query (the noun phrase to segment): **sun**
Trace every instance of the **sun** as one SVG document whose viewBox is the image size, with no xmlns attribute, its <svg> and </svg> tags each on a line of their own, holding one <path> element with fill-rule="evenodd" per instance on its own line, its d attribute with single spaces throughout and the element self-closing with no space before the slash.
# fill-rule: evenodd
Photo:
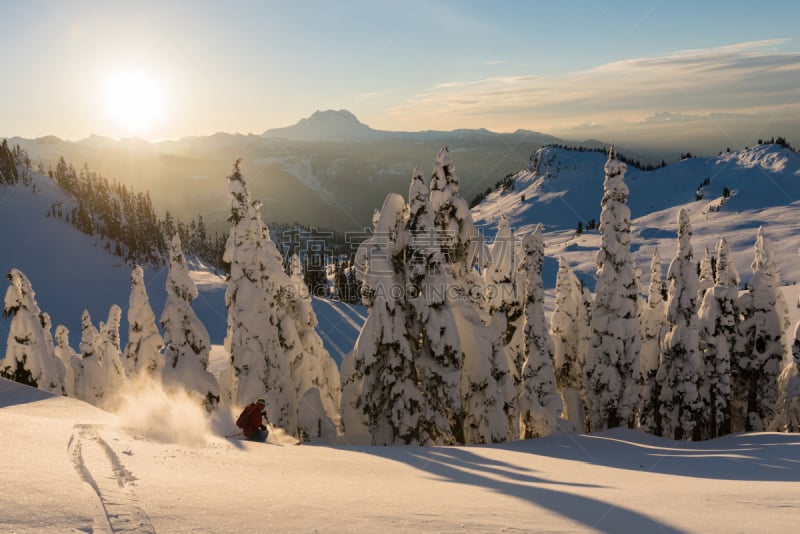
<svg viewBox="0 0 800 534">
<path fill-rule="evenodd" d="M 163 119 L 163 95 L 159 86 L 153 78 L 140 70 L 114 77 L 110 82 L 107 94 L 107 108 L 112 119 L 129 135 L 146 135 L 151 132 L 154 126 Z"/>
</svg>

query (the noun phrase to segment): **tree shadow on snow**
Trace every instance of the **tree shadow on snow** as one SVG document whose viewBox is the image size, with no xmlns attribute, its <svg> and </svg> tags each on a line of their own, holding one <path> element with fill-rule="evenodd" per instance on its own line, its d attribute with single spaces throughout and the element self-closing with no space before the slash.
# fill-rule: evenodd
<svg viewBox="0 0 800 534">
<path fill-rule="evenodd" d="M 682 442 L 657 437 L 638 431 L 621 429 L 595 434 L 554 436 L 540 440 L 518 441 L 502 445 L 503 449 L 590 463 L 596 465 L 660 474 L 734 481 L 763 481 L 800 482 L 800 434 L 762 433 L 734 434 L 703 442 Z"/>
<path fill-rule="evenodd" d="M 485 488 L 549 510 L 597 531 L 612 533 L 624 532 L 684 532 L 677 528 L 620 505 L 573 493 L 555 488 L 600 489 L 605 486 L 590 484 L 553 481 L 535 475 L 536 471 L 527 467 L 484 457 L 469 449 L 452 447 L 394 447 L 390 448 L 376 447 L 355 447 L 358 451 L 405 463 L 445 482 Z"/>
</svg>

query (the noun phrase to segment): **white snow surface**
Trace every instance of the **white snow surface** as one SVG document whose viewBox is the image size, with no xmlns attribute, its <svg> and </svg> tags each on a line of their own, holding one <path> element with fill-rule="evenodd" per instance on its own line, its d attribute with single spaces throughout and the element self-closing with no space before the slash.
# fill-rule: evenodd
<svg viewBox="0 0 800 534">
<path fill-rule="evenodd" d="M 796 434 L 741 434 L 699 443 L 677 443 L 626 429 L 588 435 L 562 435 L 495 446 L 465 447 L 369 447 L 298 445 L 273 433 L 265 445 L 215 437 L 183 400 L 152 391 L 140 395 L 135 414 L 114 416 L 81 402 L 0 379 L 0 471 L 4 483 L 0 495 L 0 531 L 7 532 L 248 532 L 468 532 L 472 531 L 667 532 L 794 532 L 800 516 L 800 437 Z"/>
<path fill-rule="evenodd" d="M 763 225 L 766 236 L 775 244 L 776 259 L 783 284 L 800 283 L 800 264 L 797 260 L 800 237 L 796 227 L 800 205 L 800 155 L 776 145 L 761 145 L 711 158 L 690 158 L 647 173 L 629 165 L 624 179 L 629 188 L 628 204 L 631 212 L 631 252 L 637 267 L 646 272 L 642 283 L 648 283 L 647 270 L 653 250 L 657 245 L 664 261 L 664 271 L 675 247 L 677 233 L 676 214 L 682 207 L 689 214 L 694 231 L 692 241 L 696 261 L 701 258 L 706 247 L 714 249 L 719 238 L 725 237 L 730 247 L 733 260 L 744 284 L 749 280 L 757 229 Z M 545 226 L 546 259 L 544 269 L 545 289 L 554 287 L 558 256 L 563 256 L 575 273 L 590 289 L 594 291 L 595 256 L 600 244 L 600 234 L 595 230 L 574 236 L 578 222 L 599 221 L 603 191 L 603 166 L 608 156 L 595 152 L 579 152 L 550 147 L 541 149 L 534 154 L 531 166 L 515 175 L 515 191 L 495 191 L 472 210 L 476 225 L 489 235 L 493 235 L 501 216 L 506 216 L 518 238 L 531 232 L 539 222 Z M 723 203 L 723 192 L 727 186 L 732 195 Z M 704 196 L 696 202 L 696 191 Z M 708 185 L 700 187 L 706 178 L 710 179 Z"/>
</svg>

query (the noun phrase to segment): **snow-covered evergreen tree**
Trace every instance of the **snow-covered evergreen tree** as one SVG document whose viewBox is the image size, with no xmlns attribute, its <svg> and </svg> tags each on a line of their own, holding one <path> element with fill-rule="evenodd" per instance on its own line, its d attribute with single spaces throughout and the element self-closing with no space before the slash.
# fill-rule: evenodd
<svg viewBox="0 0 800 534">
<path fill-rule="evenodd" d="M 437 155 L 430 185 L 430 204 L 433 212 L 437 237 L 441 244 L 441 248 L 451 279 L 464 281 L 468 295 L 471 288 L 480 284 L 479 276 L 472 267 L 486 257 L 485 245 L 478 232 L 472 219 L 468 203 L 460 194 L 460 185 L 450 153 L 449 148 L 444 146 Z"/>
<path fill-rule="evenodd" d="M 120 307 L 115 304 L 110 307 L 106 323 L 100 322 L 99 333 L 99 347 L 102 352 L 103 369 L 105 373 L 104 385 L 106 393 L 104 401 L 104 407 L 112 409 L 116 408 L 119 401 L 118 395 L 125 382 L 125 373 L 122 362 L 119 331 L 122 312 Z"/>
<path fill-rule="evenodd" d="M 62 362 L 55 355 L 51 336 L 42 323 L 41 312 L 35 298 L 35 294 L 27 277 L 18 269 L 11 269 L 7 277 L 10 283 L 5 295 L 4 304 L 4 317 L 13 317 L 9 329 L 5 358 L 0 365 L 0 376 L 47 391 L 63 395 L 65 370 Z"/>
<path fill-rule="evenodd" d="M 485 294 L 488 306 L 488 312 L 491 317 L 498 313 L 502 316 L 502 343 L 506 353 L 512 362 L 511 366 L 515 387 L 518 387 L 521 380 L 521 373 L 525 360 L 525 344 L 523 328 L 526 275 L 518 269 L 520 262 L 517 242 L 506 217 L 502 215 L 491 251 L 492 263 L 483 272 L 486 285 Z M 518 419 L 515 412 L 511 419 Z M 500 319 L 494 316 L 494 320 Z"/>
<path fill-rule="evenodd" d="M 698 302 L 701 302 L 707 289 L 711 288 L 715 283 L 715 258 L 711 254 L 709 247 L 705 247 L 705 252 L 699 263 L 698 297 Z"/>
<path fill-rule="evenodd" d="M 788 330 L 788 310 L 780 288 L 780 276 L 770 244 L 759 227 L 755 248 L 755 257 L 751 266 L 753 274 L 749 282 L 750 292 L 742 296 L 740 300 L 744 318 L 740 325 L 740 345 L 736 351 L 735 363 L 734 394 L 736 405 L 746 407 L 744 429 L 740 428 L 741 416 L 734 416 L 734 431 L 763 431 L 775 416 L 775 405 L 778 394 L 777 378 L 781 371 L 781 363 L 784 353 L 783 333 Z"/>
<path fill-rule="evenodd" d="M 208 410 L 213 409 L 219 401 L 219 388 L 216 378 L 207 370 L 208 360 L 211 345 L 208 332 L 191 307 L 191 303 L 198 295 L 197 289 L 190 277 L 182 250 L 180 238 L 176 234 L 171 241 L 169 259 L 169 271 L 166 284 L 167 300 L 160 318 L 160 322 L 164 332 L 164 357 L 163 380 L 166 387 L 181 387 L 199 398 Z"/>
<path fill-rule="evenodd" d="M 464 443 L 472 444 L 501 442 L 519 438 L 518 423 L 509 420 L 509 416 L 517 410 L 517 398 L 510 361 L 502 346 L 502 326 L 494 321 L 488 325 L 482 324 L 476 308 L 472 303 L 462 301 L 454 310 L 459 326 L 459 336 L 464 352 L 464 360 L 461 377 L 462 412 L 460 425 Z"/>
<path fill-rule="evenodd" d="M 429 442 L 440 444 L 451 444 L 455 442 L 454 427 L 457 415 L 461 409 L 461 396 L 460 387 L 463 358 L 455 318 L 447 300 L 447 280 L 439 244 L 436 238 L 434 215 L 428 197 L 428 188 L 420 168 L 415 166 L 411 180 L 408 203 L 409 212 L 405 230 L 408 238 L 405 254 L 407 265 L 405 290 L 406 332 L 422 390 L 424 409 L 420 425 Z"/>
<path fill-rule="evenodd" d="M 343 358 L 340 370 L 342 385 L 341 417 L 342 431 L 350 439 L 358 439 L 369 434 L 363 403 L 363 363 L 356 366 L 355 349 Z M 377 288 L 371 285 L 379 282 L 381 277 L 369 273 L 370 263 L 370 255 L 374 249 L 379 250 L 377 241 L 381 237 L 374 234 L 380 220 L 380 210 L 375 209 L 372 218 L 372 237 L 361 242 L 354 257 L 353 263 L 356 279 L 361 285 L 361 301 L 370 311 L 375 303 Z"/>
<path fill-rule="evenodd" d="M 368 260 L 364 283 L 373 293 L 371 310 L 354 346 L 354 359 L 357 373 L 363 377 L 362 404 L 365 419 L 374 445 L 406 444 L 427 444 L 431 438 L 423 427 L 424 400 L 405 323 L 407 315 L 404 296 L 406 273 L 404 253 L 408 240 L 406 229 L 406 205 L 402 197 L 396 194 L 388 194 L 373 236 L 367 243 Z"/>
<path fill-rule="evenodd" d="M 81 320 L 80 367 L 75 376 L 75 389 L 76 397 L 96 406 L 103 406 L 108 390 L 106 386 L 106 375 L 103 360 L 103 352 L 101 336 L 94 324 L 87 310 L 84 310 Z"/>
<path fill-rule="evenodd" d="M 63 362 L 65 369 L 64 390 L 66 395 L 72 397 L 77 397 L 75 388 L 76 377 L 80 372 L 80 358 L 77 353 L 73 350 L 69 344 L 69 331 L 64 325 L 58 325 L 55 330 L 55 355 Z"/>
<path fill-rule="evenodd" d="M 515 436 L 516 416 L 516 394 L 510 360 L 503 347 L 503 335 L 507 329 L 506 323 L 498 317 L 483 317 L 484 284 L 474 266 L 486 267 L 489 254 L 473 222 L 467 201 L 460 194 L 458 180 L 448 147 L 443 147 L 437 155 L 430 185 L 430 203 L 434 218 L 435 233 L 446 267 L 448 300 L 454 316 L 463 355 L 463 366 L 461 374 L 461 413 L 458 434 L 462 434 L 465 443 L 489 443 L 503 441 Z"/>
<path fill-rule="evenodd" d="M 267 232 L 260 215 L 261 202 L 251 200 L 238 160 L 232 174 L 228 179 L 228 191 L 231 196 L 231 227 L 223 260 L 232 266 L 225 297 L 228 310 L 228 327 L 225 346 L 231 356 L 233 372 L 225 381 L 235 406 L 243 406 L 261 397 L 265 399 L 270 421 L 274 425 L 294 432 L 296 412 L 294 401 L 295 397 L 289 362 L 279 340 L 279 318 L 276 311 L 275 295 L 268 279 L 275 273 L 274 259 L 269 256 L 277 251 L 271 241 L 267 241 Z"/>
<path fill-rule="evenodd" d="M 655 379 L 659 366 L 661 354 L 661 345 L 667 329 L 666 322 L 666 311 L 664 297 L 666 290 L 662 277 L 661 258 L 656 248 L 652 255 L 647 303 L 641 313 L 642 343 L 640 358 L 640 377 L 642 384 L 639 422 L 641 430 L 659 435 L 661 431 L 661 419 L 659 410 L 660 382 Z"/>
<path fill-rule="evenodd" d="M 299 409 L 311 406 L 308 402 L 304 403 L 308 390 L 315 389 L 324 410 L 318 414 L 321 425 L 326 426 L 325 419 L 330 420 L 335 429 L 339 420 L 339 408 L 341 401 L 341 381 L 339 371 L 335 362 L 324 347 L 322 340 L 316 332 L 317 318 L 311 303 L 311 299 L 303 280 L 303 271 L 299 258 L 295 253 L 290 260 L 290 280 L 286 288 L 291 290 L 281 292 L 280 298 L 283 302 L 282 309 L 284 316 L 280 324 L 284 347 L 287 343 L 286 334 L 290 333 L 296 336 L 296 342 L 298 351 L 290 362 L 292 377 L 297 397 L 295 402 Z M 310 414 L 306 413 L 306 417 L 299 417 L 298 422 L 308 422 Z M 312 429 L 304 428 L 307 435 L 313 435 Z"/>
<path fill-rule="evenodd" d="M 553 344 L 554 368 L 558 387 L 564 402 L 564 418 L 568 420 L 576 431 L 585 432 L 585 418 L 586 412 L 583 400 L 585 356 L 589 341 L 589 320 L 581 285 L 565 259 L 561 256 L 556 279 L 555 307 L 551 319 L 551 337 Z"/>
<path fill-rule="evenodd" d="M 49 354 L 52 354 L 55 358 L 58 371 L 58 382 L 63 385 L 62 394 L 66 394 L 66 377 L 67 373 L 66 366 L 61 358 L 58 357 L 55 350 L 55 344 L 52 332 L 52 321 L 49 314 L 46 311 L 39 314 L 40 323 L 44 334 L 45 341 L 45 345 Z"/>
<path fill-rule="evenodd" d="M 542 268 L 544 261 L 544 246 L 541 224 L 523 239 L 524 257 L 521 262 L 527 276 L 524 321 L 526 360 L 523 367 L 521 389 L 519 397 L 522 437 L 527 438 L 538 437 L 550 434 L 557 429 L 557 421 L 563 409 L 562 401 L 558 393 L 555 375 L 553 369 L 553 347 L 544 313 L 544 294 L 542 276 Z"/>
<path fill-rule="evenodd" d="M 340 407 L 341 421 L 341 430 L 348 440 L 361 440 L 362 436 L 369 435 L 366 420 L 364 416 L 362 401 L 363 377 L 355 365 L 354 354 L 351 350 L 342 360 L 340 368 L 341 384 L 341 403 Z"/>
<path fill-rule="evenodd" d="M 794 331 L 794 339 L 791 349 L 791 353 L 787 355 L 782 371 L 778 378 L 779 392 L 776 404 L 776 416 L 769 429 L 773 431 L 788 432 L 800 432 L 800 322 L 798 322 Z"/>
<path fill-rule="evenodd" d="M 129 327 L 128 342 L 125 351 L 124 364 L 126 373 L 131 378 L 145 372 L 149 378 L 160 376 L 163 363 L 161 353 L 164 343 L 156 325 L 154 313 L 150 305 L 144 282 L 144 274 L 142 268 L 137 265 L 133 267 L 131 278 L 131 290 L 127 315 Z"/>
<path fill-rule="evenodd" d="M 628 188 L 623 179 L 628 166 L 616 160 L 613 145 L 605 166 L 604 192 L 599 228 L 602 235 L 601 246 L 597 256 L 597 274 L 596 293 L 591 318 L 592 337 L 586 360 L 588 418 L 590 431 L 599 431 L 618 426 L 634 427 L 639 397 L 640 350 L 641 345 L 636 274 L 630 251 L 630 211 L 627 205 Z"/>
<path fill-rule="evenodd" d="M 704 372 L 703 357 L 699 347 L 699 334 L 697 322 L 697 308 L 698 280 L 697 265 L 694 261 L 691 243 L 692 228 L 687 212 L 681 208 L 678 214 L 678 245 L 675 257 L 670 264 L 667 275 L 668 286 L 667 319 L 669 330 L 663 341 L 661 362 L 656 378 L 661 385 L 659 400 L 659 411 L 662 423 L 662 436 L 677 439 L 700 438 L 699 427 L 701 422 L 703 407 L 699 391 L 700 375 Z"/>
<path fill-rule="evenodd" d="M 704 359 L 704 370 L 700 379 L 700 394 L 703 399 L 702 438 L 714 438 L 731 432 L 731 407 L 732 393 L 731 356 L 737 338 L 739 322 L 738 297 L 738 275 L 733 264 L 730 260 L 730 252 L 726 241 L 723 237 L 718 243 L 715 279 L 715 284 L 705 291 L 698 313 L 700 328 L 700 341 Z"/>
</svg>

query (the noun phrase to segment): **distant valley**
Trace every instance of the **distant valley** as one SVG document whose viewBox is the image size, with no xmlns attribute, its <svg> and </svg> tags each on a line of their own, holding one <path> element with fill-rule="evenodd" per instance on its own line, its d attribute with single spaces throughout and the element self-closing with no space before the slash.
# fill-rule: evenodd
<svg viewBox="0 0 800 534">
<path fill-rule="evenodd" d="M 50 136 L 36 139 L 10 138 L 9 143 L 27 149 L 35 166 L 40 162 L 46 172 L 62 156 L 78 170 L 85 164 L 107 178 L 150 192 L 156 208 L 187 220 L 201 213 L 212 231 L 225 231 L 228 205 L 224 182 L 237 158 L 242 158 L 242 166 L 255 198 L 263 199 L 265 220 L 285 223 L 300 222 L 306 225 L 349 231 L 369 226 L 373 210 L 381 205 L 387 192 L 406 193 L 411 172 L 416 164 L 432 168 L 433 158 L 442 146 L 448 145 L 453 151 L 464 197 L 471 199 L 509 174 L 515 173 L 527 165 L 531 154 L 540 146 L 565 142 L 543 133 L 521 130 L 511 133 L 497 133 L 482 129 L 449 131 L 393 132 L 375 130 L 363 124 L 348 111 L 319 111 L 289 127 L 269 130 L 260 135 L 224 133 L 149 143 L 136 139 L 117 140 L 96 136 L 73 142 Z M 660 161 L 660 154 L 627 154 L 650 161 Z M 603 147 L 600 141 L 579 143 L 591 147 Z"/>
</svg>

